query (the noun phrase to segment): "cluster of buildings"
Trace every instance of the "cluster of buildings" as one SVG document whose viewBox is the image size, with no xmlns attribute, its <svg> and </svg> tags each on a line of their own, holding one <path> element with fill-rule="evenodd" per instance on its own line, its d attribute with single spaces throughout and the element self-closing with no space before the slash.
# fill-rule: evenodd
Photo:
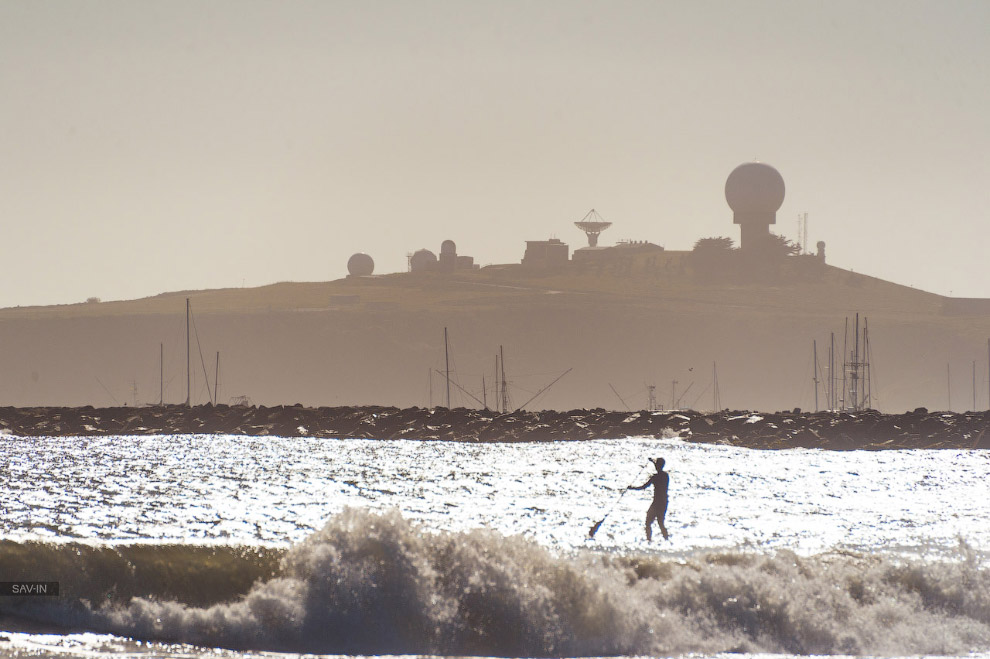
<svg viewBox="0 0 990 659">
<path fill-rule="evenodd" d="M 759 257 L 771 248 L 774 243 L 769 225 L 776 223 L 776 213 L 784 201 L 785 187 L 783 179 L 776 169 L 764 163 L 752 162 L 740 165 L 731 172 L 725 183 L 725 198 L 733 213 L 733 222 L 740 226 L 739 252 Z M 535 241 L 526 241 L 526 249 L 521 262 L 524 267 L 542 269 L 559 267 L 568 263 L 611 262 L 644 253 L 659 253 L 664 251 L 664 247 L 645 241 L 623 241 L 613 246 L 598 246 L 598 236 L 612 225 L 592 209 L 583 219 L 574 224 L 587 235 L 589 245 L 574 250 L 573 256 L 568 245 L 557 238 Z M 441 244 L 439 257 L 428 249 L 421 249 L 408 255 L 408 271 L 415 272 L 468 270 L 478 268 L 471 256 L 458 255 L 454 241 L 446 240 Z M 370 256 L 359 252 L 353 255 L 348 262 L 349 277 L 366 276 L 373 274 L 374 263 Z M 824 243 L 818 242 L 818 258 L 824 261 Z"/>
<path fill-rule="evenodd" d="M 458 255 L 455 242 L 448 239 L 441 243 L 439 258 L 431 251 L 427 249 L 421 249 L 407 256 L 408 262 L 408 270 L 412 272 L 435 271 L 449 272 L 456 270 L 474 269 L 478 268 L 472 256 Z"/>
<path fill-rule="evenodd" d="M 456 270 L 468 270 L 480 268 L 475 264 L 473 256 L 459 255 L 454 241 L 446 240 L 441 243 L 439 257 L 433 252 L 427 249 L 421 249 L 407 255 L 409 272 L 427 272 L 431 271 L 450 272 Z M 360 277 L 372 275 L 374 270 L 374 262 L 371 256 L 364 253 L 356 253 L 349 258 L 347 265 L 349 277 Z"/>
</svg>

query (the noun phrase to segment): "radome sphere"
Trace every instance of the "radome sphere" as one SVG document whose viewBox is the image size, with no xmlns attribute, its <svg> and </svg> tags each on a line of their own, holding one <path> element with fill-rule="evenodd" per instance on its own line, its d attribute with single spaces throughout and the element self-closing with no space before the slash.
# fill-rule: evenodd
<svg viewBox="0 0 990 659">
<path fill-rule="evenodd" d="M 729 206 L 736 214 L 775 214 L 782 204 L 785 196 L 785 186 L 783 178 L 777 170 L 769 165 L 757 162 L 740 164 L 729 175 L 725 184 L 725 196 Z"/>
<path fill-rule="evenodd" d="M 435 267 L 437 263 L 437 258 L 435 254 L 429 250 L 425 249 L 420 249 L 413 254 L 410 261 L 410 267 L 413 272 L 428 270 Z"/>
<path fill-rule="evenodd" d="M 349 259 L 347 263 L 348 273 L 352 276 L 368 276 L 372 274 L 374 270 L 374 262 L 371 256 L 365 253 L 355 253 Z"/>
</svg>

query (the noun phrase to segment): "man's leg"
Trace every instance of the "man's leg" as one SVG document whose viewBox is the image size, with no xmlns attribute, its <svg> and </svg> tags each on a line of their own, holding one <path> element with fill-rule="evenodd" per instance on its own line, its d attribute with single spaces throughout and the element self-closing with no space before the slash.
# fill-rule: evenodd
<svg viewBox="0 0 990 659">
<path fill-rule="evenodd" d="M 647 511 L 645 529 L 646 533 L 646 537 L 648 542 L 652 541 L 652 523 L 656 517 L 655 512 L 652 507 Z"/>
<path fill-rule="evenodd" d="M 657 515 L 657 521 L 664 539 L 667 540 L 669 539 L 669 535 L 664 523 L 665 519 L 666 510 L 667 506 L 665 501 L 660 508 Z"/>
</svg>

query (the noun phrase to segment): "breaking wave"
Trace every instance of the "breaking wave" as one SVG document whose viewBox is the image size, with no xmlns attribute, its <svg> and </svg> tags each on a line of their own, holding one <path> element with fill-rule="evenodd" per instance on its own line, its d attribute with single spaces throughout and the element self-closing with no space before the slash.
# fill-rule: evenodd
<svg viewBox="0 0 990 659">
<path fill-rule="evenodd" d="M 613 555 L 588 552 L 569 557 L 556 556 L 527 539 L 481 530 L 465 533 L 426 533 L 393 511 L 382 515 L 347 509 L 301 543 L 288 549 L 150 545 L 95 547 L 72 544 L 0 542 L 0 578 L 60 579 L 63 597 L 54 601 L 43 598 L 1 598 L 0 612 L 63 628 L 106 632 L 142 639 L 239 649 L 346 654 L 438 654 L 524 656 L 633 655 L 731 652 L 858 655 L 959 654 L 990 649 L 990 573 L 963 544 L 955 561 L 915 561 L 840 552 L 805 558 L 783 550 L 772 555 L 719 551 L 680 561 L 652 555 Z"/>
</svg>

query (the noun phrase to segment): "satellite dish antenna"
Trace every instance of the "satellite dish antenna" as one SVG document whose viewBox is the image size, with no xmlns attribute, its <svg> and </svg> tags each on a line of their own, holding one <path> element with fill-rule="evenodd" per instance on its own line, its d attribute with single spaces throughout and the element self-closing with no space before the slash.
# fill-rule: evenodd
<svg viewBox="0 0 990 659">
<path fill-rule="evenodd" d="M 611 222 L 606 221 L 597 213 L 595 209 L 591 209 L 582 220 L 574 223 L 576 226 L 587 234 L 589 243 L 589 247 L 597 247 L 598 239 L 600 233 L 611 226 Z"/>
</svg>

